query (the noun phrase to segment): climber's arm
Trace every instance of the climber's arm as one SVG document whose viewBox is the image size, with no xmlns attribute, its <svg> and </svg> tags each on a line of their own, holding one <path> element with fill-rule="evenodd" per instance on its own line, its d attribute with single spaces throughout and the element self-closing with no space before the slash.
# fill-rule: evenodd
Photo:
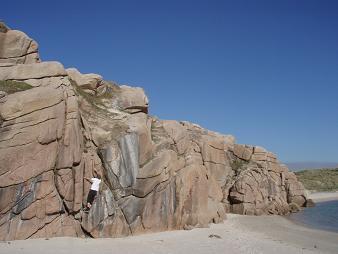
<svg viewBox="0 0 338 254">
<path fill-rule="evenodd" d="M 84 177 L 84 179 L 92 183 L 92 180 L 90 178 Z"/>
</svg>

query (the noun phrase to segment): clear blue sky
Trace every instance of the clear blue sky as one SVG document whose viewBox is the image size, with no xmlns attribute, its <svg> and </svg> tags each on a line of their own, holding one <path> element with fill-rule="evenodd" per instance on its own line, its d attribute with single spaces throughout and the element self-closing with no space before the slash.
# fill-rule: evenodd
<svg viewBox="0 0 338 254">
<path fill-rule="evenodd" d="M 100 73 L 105 79 L 144 88 L 150 100 L 150 113 L 162 119 L 186 120 L 197 123 L 206 128 L 227 134 L 233 134 L 239 143 L 260 145 L 278 154 L 281 161 L 338 161 L 338 1 L 316 0 L 248 1 L 174 1 L 148 0 L 94 1 L 11 1 L 1 2 L 0 16 L 10 27 L 24 31 L 39 42 L 42 60 L 58 60 L 68 67 L 76 67 L 82 72 Z"/>
</svg>

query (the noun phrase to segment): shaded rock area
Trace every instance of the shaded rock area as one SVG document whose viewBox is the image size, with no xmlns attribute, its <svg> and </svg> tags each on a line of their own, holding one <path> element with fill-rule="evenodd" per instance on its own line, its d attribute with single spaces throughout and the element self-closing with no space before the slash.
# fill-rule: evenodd
<svg viewBox="0 0 338 254">
<path fill-rule="evenodd" d="M 199 227 L 207 227 L 209 223 L 218 223 L 225 219 L 228 212 L 253 215 L 270 214 L 285 214 L 296 211 L 307 203 L 304 188 L 293 173 L 288 172 L 287 167 L 279 163 L 275 155 L 260 147 L 236 144 L 234 137 L 210 131 L 192 123 L 158 119 L 148 115 L 148 100 L 142 88 L 123 86 L 105 80 L 98 74 L 82 74 L 74 68 L 65 70 L 59 62 L 39 62 L 37 43 L 25 34 L 2 25 L 0 31 L 0 80 L 5 81 L 19 81 L 28 84 L 31 89 L 8 94 L 0 92 L 0 240 L 7 240 L 61 236 L 118 237 L 151 232 Z M 82 212 L 91 183 L 84 179 L 99 175 L 104 179 L 89 214 Z"/>
</svg>

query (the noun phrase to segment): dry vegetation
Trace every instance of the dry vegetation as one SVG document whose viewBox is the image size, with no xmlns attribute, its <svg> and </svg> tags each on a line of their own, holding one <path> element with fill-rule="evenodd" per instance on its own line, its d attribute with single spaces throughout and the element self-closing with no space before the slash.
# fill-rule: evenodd
<svg viewBox="0 0 338 254">
<path fill-rule="evenodd" d="M 5 80 L 0 80 L 0 91 L 3 91 L 7 93 L 8 94 L 12 94 L 16 92 L 27 90 L 32 88 L 34 87 L 24 82 L 19 81 Z"/>
<path fill-rule="evenodd" d="M 297 176 L 299 181 L 301 181 L 306 189 L 313 191 L 337 191 L 338 189 L 338 168 L 334 169 L 323 169 L 307 170 L 296 172 L 295 173 Z"/>
</svg>

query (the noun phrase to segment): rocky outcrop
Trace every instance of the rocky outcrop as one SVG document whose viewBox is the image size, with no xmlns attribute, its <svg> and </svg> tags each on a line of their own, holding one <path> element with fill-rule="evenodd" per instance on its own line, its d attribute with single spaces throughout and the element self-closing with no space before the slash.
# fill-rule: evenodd
<svg viewBox="0 0 338 254">
<path fill-rule="evenodd" d="M 163 120 L 148 115 L 148 101 L 143 89 L 119 85 L 104 80 L 101 76 L 94 74 L 82 74 L 75 69 L 64 69 L 60 62 L 37 62 L 38 51 L 32 49 L 33 41 L 21 32 L 2 28 L 0 32 L 0 79 L 4 81 L 19 81 L 29 84 L 30 89 L 10 94 L 0 93 L 0 240 L 61 236 L 117 237 L 150 232 L 179 229 L 189 229 L 223 221 L 227 212 L 246 214 L 286 214 L 306 204 L 304 189 L 293 173 L 279 163 L 275 155 L 260 147 L 236 144 L 234 137 L 213 132 L 191 123 Z M 101 188 L 88 214 L 82 211 L 91 184 L 86 179 L 98 175 L 102 176 Z"/>
<path fill-rule="evenodd" d="M 77 69 L 73 68 L 70 68 L 66 70 L 70 80 L 74 81 L 75 83 L 83 89 L 86 89 L 94 91 L 100 86 L 102 81 L 102 77 L 100 75 L 94 74 L 81 74 Z"/>
<path fill-rule="evenodd" d="M 253 147 L 245 145 L 239 145 L 235 144 L 232 151 L 234 156 L 233 166 L 237 175 L 233 185 L 230 189 L 229 198 L 231 205 L 230 210 L 235 213 L 256 215 L 267 214 L 287 214 L 291 209 L 290 204 L 296 203 L 299 206 L 304 206 L 306 201 L 303 187 L 294 174 L 288 171 L 287 167 L 278 163 L 275 155 L 260 147 Z"/>
<path fill-rule="evenodd" d="M 38 45 L 35 41 L 31 39 L 24 33 L 20 31 L 16 30 L 12 30 L 7 27 L 4 23 L 0 22 L 0 66 L 5 66 L 17 64 L 22 64 L 35 63 L 40 61 L 38 51 Z"/>
</svg>

